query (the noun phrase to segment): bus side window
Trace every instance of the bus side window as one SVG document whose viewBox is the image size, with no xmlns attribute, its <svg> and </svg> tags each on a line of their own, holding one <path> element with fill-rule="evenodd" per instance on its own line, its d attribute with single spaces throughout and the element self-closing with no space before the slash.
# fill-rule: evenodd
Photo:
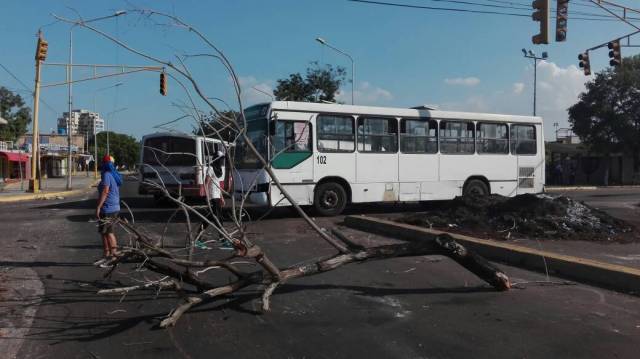
<svg viewBox="0 0 640 359">
<path fill-rule="evenodd" d="M 353 117 L 349 116 L 319 115 L 316 120 L 317 127 L 317 146 L 319 151 L 324 152 L 353 152 L 355 149 L 355 140 L 354 121 Z"/>
<path fill-rule="evenodd" d="M 310 123 L 306 121 L 277 121 L 276 123 L 275 134 L 273 138 L 274 154 L 278 153 L 282 151 L 287 152 L 307 152 L 311 151 L 311 134 Z"/>
<path fill-rule="evenodd" d="M 536 138 L 536 133 L 535 126 L 531 125 L 511 125 L 511 151 L 513 154 L 524 155 L 534 155 L 537 153 Z"/>
<path fill-rule="evenodd" d="M 433 120 L 401 119 L 400 145 L 402 153 L 437 153 L 438 149 L 438 140 L 437 121 Z"/>
<path fill-rule="evenodd" d="M 395 118 L 391 119 L 383 118 L 358 118 L 358 151 L 363 152 L 396 153 L 398 149 L 397 143 L 398 137 L 398 122 Z"/>
<path fill-rule="evenodd" d="M 489 123 L 478 123 L 477 128 L 477 149 L 478 153 L 497 154 L 509 154 L 509 145 L 508 128 L 507 124 Z"/>
<path fill-rule="evenodd" d="M 456 121 L 442 120 L 440 123 L 440 149 L 441 153 L 460 154 L 471 154 L 475 152 L 475 126 L 473 122 L 463 121 Z"/>
</svg>

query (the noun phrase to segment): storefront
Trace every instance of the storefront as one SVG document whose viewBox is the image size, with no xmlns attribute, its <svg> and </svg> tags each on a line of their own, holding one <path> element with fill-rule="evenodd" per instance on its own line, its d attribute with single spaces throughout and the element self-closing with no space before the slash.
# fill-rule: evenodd
<svg viewBox="0 0 640 359">
<path fill-rule="evenodd" d="M 29 155 L 23 153 L 10 151 L 0 151 L 0 181 L 6 182 L 15 180 L 26 179 L 30 173 L 30 166 Z"/>
</svg>

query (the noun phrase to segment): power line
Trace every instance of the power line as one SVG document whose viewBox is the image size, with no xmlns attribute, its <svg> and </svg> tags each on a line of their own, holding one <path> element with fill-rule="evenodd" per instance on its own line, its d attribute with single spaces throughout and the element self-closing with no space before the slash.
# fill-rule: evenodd
<svg viewBox="0 0 640 359">
<path fill-rule="evenodd" d="M 467 5 L 482 7 L 522 10 L 526 11 L 531 12 L 532 8 L 529 4 L 529 6 L 519 3 L 515 3 L 507 1 L 493 0 L 485 0 L 503 4 L 507 4 L 510 6 L 504 5 L 499 5 L 480 3 L 472 1 L 456 0 L 425 0 L 427 1 L 449 3 Z M 593 13 L 578 11 L 572 11 L 572 14 L 586 16 L 600 17 L 605 18 L 610 18 L 612 19 L 617 18 L 615 16 L 603 14 Z M 557 12 L 557 9 L 550 9 L 551 12 Z M 640 18 L 627 18 L 634 20 L 640 20 Z M 596 5 L 595 7 L 599 9 Z"/>
<path fill-rule="evenodd" d="M 24 90 L 28 92 L 31 96 L 33 99 L 33 91 L 22 81 L 15 75 L 6 67 L 1 63 L 0 62 L 0 67 L 1 67 L 14 79 L 24 88 Z M 50 105 L 46 102 L 40 98 L 40 102 L 46 106 L 53 114 L 57 116 L 59 112 L 57 111 Z"/>
<path fill-rule="evenodd" d="M 455 8 L 443 7 L 427 6 L 407 4 L 395 3 L 378 1 L 360 0 L 348 0 L 346 1 L 385 6 L 389 6 L 407 8 L 426 10 L 442 11 L 466 13 L 482 14 L 519 17 L 525 17 L 530 18 L 531 14 L 507 12 L 494 11 L 471 9 Z M 601 21 L 618 21 L 614 18 L 594 17 L 572 17 L 571 20 Z M 456 0 L 439 0 L 442 1 L 458 1 Z M 640 19 L 633 19 L 636 20 L 640 20 Z"/>
</svg>

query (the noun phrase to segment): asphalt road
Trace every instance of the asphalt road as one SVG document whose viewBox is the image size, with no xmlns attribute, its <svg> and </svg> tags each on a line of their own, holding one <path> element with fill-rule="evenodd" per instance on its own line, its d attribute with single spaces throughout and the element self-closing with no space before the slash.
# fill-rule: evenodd
<svg viewBox="0 0 640 359">
<path fill-rule="evenodd" d="M 65 201 L 42 201 L 0 206 L 0 240 L 3 246 L 0 256 L 0 323 L 0 345 L 22 343 L 18 358 L 338 358 L 636 358 L 640 348 L 640 298 L 579 284 L 569 285 L 551 277 L 556 284 L 540 284 L 544 275 L 501 265 L 519 289 L 498 293 L 450 260 L 438 257 L 407 258 L 353 265 L 321 275 L 297 280 L 278 289 L 273 297 L 272 312 L 258 315 L 259 301 L 255 291 L 248 290 L 196 308 L 184 316 L 173 329 L 161 330 L 155 327 L 179 299 L 173 292 L 139 291 L 125 296 L 97 296 L 97 289 L 129 284 L 126 277 L 116 273 L 111 280 L 102 280 L 103 270 L 90 265 L 101 253 L 95 222 L 89 222 L 96 202 L 90 197 Z M 287 210 L 281 210 L 250 227 L 251 237 L 268 251 L 278 265 L 287 265 L 334 252 Z M 139 225 L 153 232 L 161 232 L 173 209 L 156 206 L 151 200 L 135 196 L 133 183 L 126 183 L 122 191 L 123 197 L 132 207 Z M 412 205 L 359 207 L 350 209 L 351 213 L 361 212 L 374 213 L 418 209 Z M 178 245 L 184 238 L 178 235 L 183 224 L 179 219 L 168 231 L 168 241 Z M 349 232 L 364 244 L 384 240 L 370 235 Z M 317 219 L 324 226 L 331 227 L 341 219 Z M 40 279 L 45 293 L 40 295 L 35 284 Z"/>
</svg>

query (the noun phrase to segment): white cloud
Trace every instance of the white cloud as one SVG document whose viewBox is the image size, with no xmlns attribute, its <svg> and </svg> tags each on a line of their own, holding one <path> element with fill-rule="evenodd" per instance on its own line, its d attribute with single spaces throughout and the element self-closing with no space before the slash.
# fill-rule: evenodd
<svg viewBox="0 0 640 359">
<path fill-rule="evenodd" d="M 242 91 L 243 95 L 243 99 L 245 106 L 251 105 L 256 103 L 272 101 L 272 97 L 270 97 L 266 94 L 273 95 L 273 90 L 272 81 L 260 81 L 252 76 L 241 76 L 238 78 Z"/>
<path fill-rule="evenodd" d="M 538 64 L 537 75 L 537 115 L 543 117 L 546 125 L 546 137 L 552 138 L 553 128 L 552 124 L 557 121 L 561 127 L 569 127 L 567 109 L 577 102 L 579 94 L 585 90 L 585 84 L 592 77 L 586 77 L 581 70 L 574 65 L 570 65 L 566 67 L 561 67 L 552 62 L 542 61 Z M 498 89 L 493 92 L 482 91 L 460 100 L 440 104 L 440 108 L 444 110 L 451 110 L 500 113 L 524 115 L 531 115 L 533 108 L 533 66 L 528 66 L 515 82 L 509 87 Z"/>
<path fill-rule="evenodd" d="M 448 85 L 460 86 L 471 87 L 478 85 L 480 83 L 480 79 L 476 77 L 468 77 L 462 78 L 458 77 L 460 78 L 446 78 L 444 79 L 444 83 Z"/>
<path fill-rule="evenodd" d="M 520 94 L 524 91 L 524 87 L 525 87 L 524 83 L 521 82 L 517 82 L 513 84 L 513 93 L 516 94 Z"/>
<path fill-rule="evenodd" d="M 354 96 L 356 104 L 361 105 L 381 105 L 392 100 L 394 98 L 391 92 L 383 88 L 371 85 L 369 82 L 364 81 L 358 85 L 354 92 Z M 348 89 L 339 91 L 336 95 L 336 100 L 347 104 L 351 104 L 351 93 L 350 89 Z"/>
</svg>

